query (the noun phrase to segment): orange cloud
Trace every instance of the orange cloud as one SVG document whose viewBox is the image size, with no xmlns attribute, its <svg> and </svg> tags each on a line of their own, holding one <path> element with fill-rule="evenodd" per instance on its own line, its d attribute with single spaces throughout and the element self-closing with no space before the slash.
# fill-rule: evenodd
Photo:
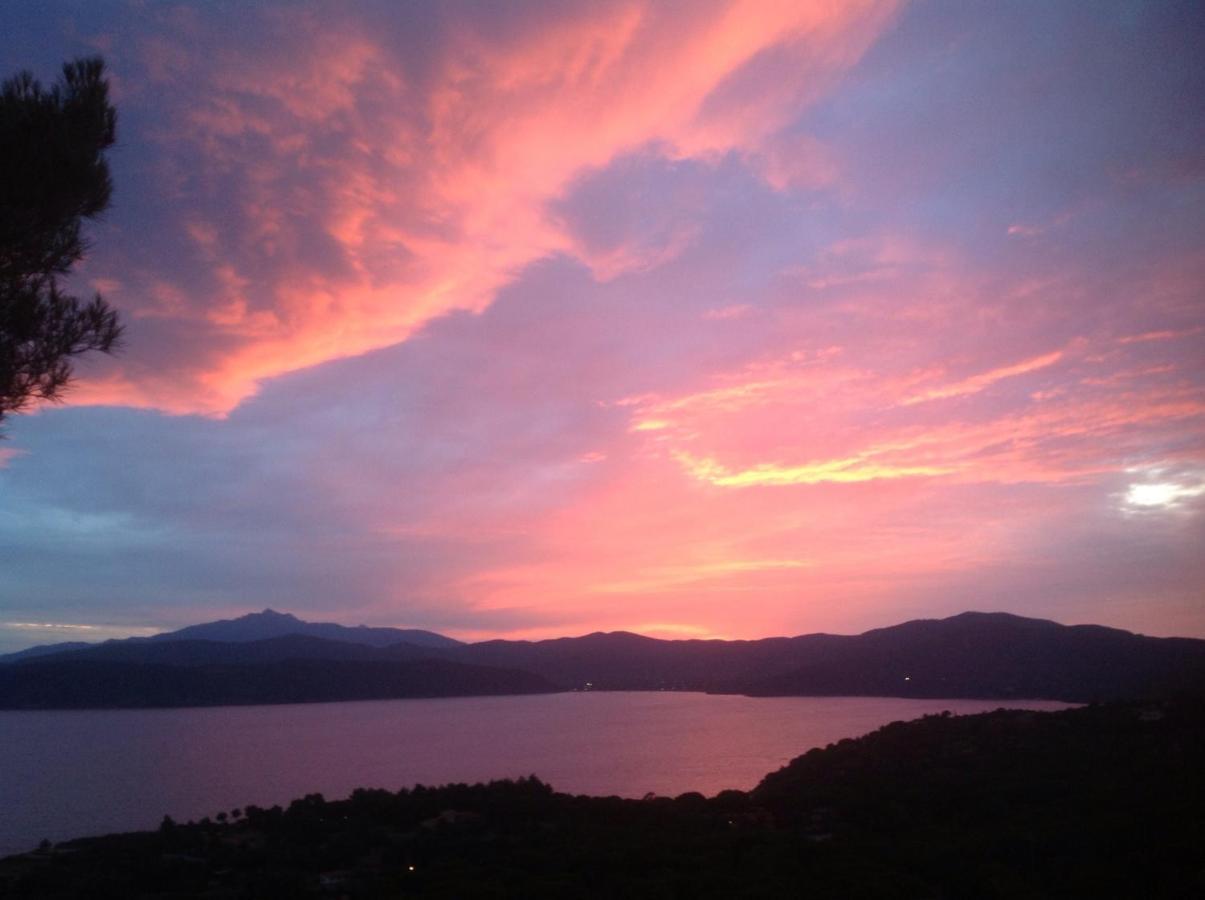
<svg viewBox="0 0 1205 900">
<path fill-rule="evenodd" d="M 975 394 L 999 381 L 1052 366 L 1064 358 L 1064 351 L 1054 351 L 1019 363 L 991 370 L 945 386 L 930 389 L 902 400 L 904 405 Z"/>
<path fill-rule="evenodd" d="M 1057 350 L 936 387 L 916 389 L 933 378 L 933 371 L 878 372 L 839 362 L 839 355 L 795 353 L 714 378 L 715 386 L 674 397 L 642 396 L 622 401 L 632 409 L 632 433 L 656 439 L 657 452 L 676 462 L 684 474 L 698 482 L 721 488 L 778 487 L 937 478 L 950 483 L 1074 482 L 1121 470 L 1171 426 L 1185 439 L 1194 433 L 1205 439 L 1205 395 L 1199 387 L 1170 378 L 1177 368 L 1167 364 L 1117 371 L 1107 376 L 1088 375 L 1098 367 L 1093 354 Z M 976 409 L 971 417 L 921 401 L 979 394 L 997 382 L 1061 365 L 1061 387 L 1013 396 Z"/>
<path fill-rule="evenodd" d="M 1124 336 L 1118 339 L 1117 343 L 1122 345 L 1147 342 L 1172 340 L 1200 334 L 1205 328 L 1197 327 L 1180 330 L 1159 330 Z"/>
<path fill-rule="evenodd" d="M 871 462 L 875 451 L 870 451 L 849 458 L 822 461 L 797 465 L 762 463 L 746 469 L 734 471 L 723 466 L 711 459 L 696 459 L 685 453 L 675 454 L 691 477 L 717 486 L 728 487 L 777 486 L 785 485 L 830 483 L 850 483 L 886 479 L 946 475 L 956 470 L 952 468 L 935 466 L 898 466 Z"/>
<path fill-rule="evenodd" d="M 664 261 L 692 239 L 688 231 L 652 256 L 635 247 L 598 256 L 575 240 L 550 209 L 580 176 L 631 152 L 652 147 L 673 158 L 714 159 L 733 150 L 755 155 L 782 124 L 827 90 L 885 28 L 895 7 L 893 2 L 763 4 L 736 0 L 671 11 L 646 2 L 596 6 L 512 34 L 485 33 L 468 22 L 453 23 L 441 34 L 432 69 L 420 77 L 408 74 L 379 39 L 350 25 L 332 28 L 305 15 L 274 19 L 280 44 L 252 55 L 230 50 L 208 60 L 178 41 L 170 52 L 158 38 L 153 49 L 159 78 L 194 87 L 160 137 L 170 171 L 200 166 L 188 190 L 240 191 L 233 232 L 193 209 L 181 229 L 198 259 L 206 260 L 213 286 L 204 293 L 185 281 L 168 281 L 156 302 L 132 289 L 122 299 L 133 316 L 166 319 L 190 335 L 186 363 L 157 375 L 133 362 L 81 388 L 75 401 L 151 406 L 179 413 L 225 414 L 254 392 L 264 379 L 406 340 L 431 319 L 455 310 L 480 312 L 525 265 L 558 252 L 580 257 L 602 278 Z M 785 160 L 766 171 L 773 184 L 804 178 L 784 169 L 787 150 L 765 145 Z M 178 194 L 181 205 L 217 199 Z M 306 250 L 321 243 L 327 261 Z"/>
</svg>

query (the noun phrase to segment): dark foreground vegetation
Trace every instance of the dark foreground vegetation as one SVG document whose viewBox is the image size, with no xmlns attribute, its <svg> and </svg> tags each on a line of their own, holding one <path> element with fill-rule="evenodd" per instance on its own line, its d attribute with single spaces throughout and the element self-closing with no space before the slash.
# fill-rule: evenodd
<svg viewBox="0 0 1205 900">
<path fill-rule="evenodd" d="M 767 777 L 754 791 L 632 800 L 567 796 L 533 778 L 479 785 L 389 791 L 361 790 L 341 802 L 310 795 L 284 808 L 235 810 L 198 823 L 164 823 L 159 831 L 79 840 L 0 862 L 0 896 L 19 898 L 498 897 L 605 897 L 1012 898 L 1101 897 L 1186 898 L 1205 894 L 1205 704 L 1182 700 L 1155 704 L 1094 706 L 1053 713 L 1005 711 L 966 717 L 932 716 L 812 751 Z"/>
</svg>

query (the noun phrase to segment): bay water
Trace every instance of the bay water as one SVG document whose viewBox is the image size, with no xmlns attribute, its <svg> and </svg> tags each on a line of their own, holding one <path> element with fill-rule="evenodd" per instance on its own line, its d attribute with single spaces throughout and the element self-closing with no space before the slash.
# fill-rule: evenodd
<svg viewBox="0 0 1205 900">
<path fill-rule="evenodd" d="M 751 790 L 763 776 L 810 749 L 867 733 L 887 723 L 945 711 L 963 715 L 1007 706 L 1043 710 L 1064 709 L 1068 704 L 1051 701 L 930 700 L 891 698 L 768 698 L 677 692 L 585 692 L 544 695 L 181 709 L 71 711 L 0 711 L 0 857 L 33 849 L 37 842 L 156 827 L 166 814 L 182 822 L 253 804 L 267 808 L 315 791 L 335 800 L 362 786 L 386 789 L 536 775 L 560 792 L 635 797 L 697 791 L 709 796 L 728 788 Z"/>
</svg>

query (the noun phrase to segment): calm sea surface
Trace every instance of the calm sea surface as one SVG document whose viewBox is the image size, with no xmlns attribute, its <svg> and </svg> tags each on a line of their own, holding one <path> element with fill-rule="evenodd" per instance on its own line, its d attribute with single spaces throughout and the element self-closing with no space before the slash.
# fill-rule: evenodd
<svg viewBox="0 0 1205 900">
<path fill-rule="evenodd" d="M 39 841 L 156 827 L 165 813 L 182 821 L 249 804 L 271 806 L 314 791 L 336 799 L 361 786 L 389 788 L 536 774 L 562 792 L 640 797 L 649 792 L 671 796 L 694 790 L 710 795 L 727 788 L 750 789 L 766 774 L 811 748 L 868 732 L 889 722 L 947 710 L 959 715 L 997 708 L 1001 701 L 915 700 L 892 698 L 758 698 L 653 692 L 649 693 L 569 693 L 552 695 L 196 709 L 94 711 L 0 712 L 0 856 L 29 850 Z M 1037 709 L 1061 709 L 1068 704 L 1030 700 L 1007 705 Z"/>
</svg>

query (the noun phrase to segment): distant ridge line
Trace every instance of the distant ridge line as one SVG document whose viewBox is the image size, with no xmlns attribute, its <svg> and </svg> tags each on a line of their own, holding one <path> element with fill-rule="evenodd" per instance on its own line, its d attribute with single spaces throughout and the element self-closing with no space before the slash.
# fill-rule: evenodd
<svg viewBox="0 0 1205 900">
<path fill-rule="evenodd" d="M 1205 689 L 1205 639 L 1147 637 L 1101 626 L 1071 626 L 1004 613 L 965 613 L 944 619 L 914 620 L 856 635 L 814 634 L 743 641 L 658 639 L 625 632 L 597 632 L 580 637 L 529 641 L 494 640 L 466 645 L 430 632 L 306 623 L 292 615 L 268 610 L 235 619 L 192 626 L 164 635 L 84 646 L 46 647 L 0 658 L 0 708 L 95 705 L 147 705 L 147 697 L 129 684 L 154 688 L 138 667 L 168 669 L 179 691 L 156 694 L 158 705 L 210 705 L 229 702 L 297 702 L 330 697 L 315 670 L 356 682 L 343 699 L 381 695 L 370 679 L 390 673 L 389 696 L 447 696 L 552 690 L 672 690 L 771 696 L 888 696 L 921 698 L 1046 699 L 1074 702 L 1139 698 Z M 81 665 L 121 667 L 128 688 L 104 691 L 86 682 Z M 275 688 L 257 693 L 239 683 L 264 677 L 265 670 L 273 673 Z M 290 666 L 309 688 L 290 686 L 277 670 Z M 404 668 L 419 663 L 438 663 L 442 668 L 424 670 Z"/>
</svg>

